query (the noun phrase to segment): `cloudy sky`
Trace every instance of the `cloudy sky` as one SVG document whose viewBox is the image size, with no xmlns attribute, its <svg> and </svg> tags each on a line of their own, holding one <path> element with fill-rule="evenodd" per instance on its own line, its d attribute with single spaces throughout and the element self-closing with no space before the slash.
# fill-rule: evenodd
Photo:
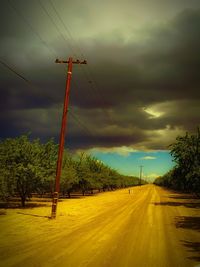
<svg viewBox="0 0 200 267">
<path fill-rule="evenodd" d="M 91 0 L 82 1 L 78 0 L 1 0 L 0 7 L 0 105 L 1 109 L 0 118 L 1 129 L 0 138 L 14 137 L 27 132 L 31 131 L 33 137 L 39 137 L 44 141 L 51 137 L 57 140 L 59 135 L 66 76 L 66 66 L 62 64 L 55 64 L 55 58 L 66 60 L 71 55 L 74 59 L 87 60 L 87 65 L 74 65 L 72 80 L 68 123 L 67 127 L 66 146 L 73 151 L 87 151 L 123 173 L 138 176 L 140 164 L 144 166 L 143 175 L 150 178 L 161 175 L 171 168 L 173 164 L 167 150 L 170 143 L 174 142 L 177 135 L 183 134 L 187 131 L 193 132 L 200 123 L 200 55 L 199 51 L 200 43 L 200 0 L 111 0 L 107 1 Z"/>
</svg>

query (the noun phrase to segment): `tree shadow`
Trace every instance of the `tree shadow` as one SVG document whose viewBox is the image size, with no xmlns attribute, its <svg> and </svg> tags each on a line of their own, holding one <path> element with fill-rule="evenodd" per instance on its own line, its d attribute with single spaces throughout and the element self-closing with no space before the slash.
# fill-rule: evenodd
<svg viewBox="0 0 200 267">
<path fill-rule="evenodd" d="M 70 198 L 68 195 L 64 196 L 61 196 L 60 199 L 80 199 L 84 197 L 82 194 L 77 195 L 79 194 L 70 194 Z"/>
<path fill-rule="evenodd" d="M 200 199 L 197 195 L 183 194 L 181 195 L 173 195 L 169 196 L 169 198 L 176 199 L 183 199 L 196 200 Z"/>
<path fill-rule="evenodd" d="M 200 217 L 184 216 L 179 216 L 175 217 L 175 224 L 176 228 L 191 229 L 200 232 Z M 198 261 L 200 261 L 200 242 L 191 241 L 185 240 L 181 240 L 182 245 L 186 247 L 188 252 L 192 253 L 192 256 L 188 256 L 187 258 L 191 260 Z"/>
<path fill-rule="evenodd" d="M 194 253 L 194 255 L 189 257 L 188 258 L 195 261 L 200 261 L 200 242 L 194 242 L 181 240 L 182 244 L 186 247 L 187 247 L 188 252 L 190 252 Z"/>
<path fill-rule="evenodd" d="M 6 215 L 6 211 L 4 210 L 0 210 L 0 215 Z"/>
<path fill-rule="evenodd" d="M 169 201 L 166 201 L 162 202 L 156 202 L 152 203 L 155 205 L 168 206 L 183 206 L 187 208 L 199 209 L 200 207 L 200 202 L 179 202 Z"/>
<path fill-rule="evenodd" d="M 100 193 L 93 192 L 95 193 L 85 193 L 84 195 L 80 193 L 72 193 L 71 192 L 70 197 L 68 195 L 64 196 L 61 196 L 60 199 L 81 199 L 87 197 L 91 197 L 96 196 Z"/>
<path fill-rule="evenodd" d="M 21 212 L 17 212 L 18 214 L 31 216 L 35 217 L 48 218 L 50 219 L 51 217 L 50 216 L 46 216 L 34 214 L 27 213 Z"/>
<path fill-rule="evenodd" d="M 175 224 L 176 228 L 192 229 L 193 230 L 200 231 L 200 217 L 184 216 L 178 216 L 176 217 L 175 218 Z"/>
</svg>

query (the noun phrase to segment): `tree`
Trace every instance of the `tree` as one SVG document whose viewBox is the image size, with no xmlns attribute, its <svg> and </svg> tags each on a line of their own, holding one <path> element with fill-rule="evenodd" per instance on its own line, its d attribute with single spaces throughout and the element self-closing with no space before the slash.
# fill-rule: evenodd
<svg viewBox="0 0 200 267">
<path fill-rule="evenodd" d="M 0 162 L 1 166 L 0 173 L 0 197 L 5 200 L 12 196 L 17 194 L 21 199 L 22 206 L 24 206 L 27 199 L 31 197 L 32 193 L 36 192 L 42 195 L 46 193 L 53 193 L 54 189 L 54 184 L 56 172 L 56 167 L 58 146 L 52 139 L 43 144 L 37 139 L 31 141 L 29 135 L 23 135 L 16 138 L 9 138 L 1 142 L 0 143 Z M 60 191 L 65 195 L 66 193 L 70 197 L 71 192 L 74 190 L 80 190 L 83 195 L 87 192 L 93 193 L 94 190 L 112 190 L 123 187 L 135 185 L 138 182 L 136 178 L 125 176 L 120 174 L 94 157 L 82 153 L 78 158 L 71 155 L 65 150 L 63 160 L 61 177 L 60 182 Z"/>
<path fill-rule="evenodd" d="M 45 144 L 40 143 L 39 139 L 34 140 L 31 142 L 28 135 L 21 135 L 23 136 L 12 139 L 7 139 L 3 142 L 1 142 L 0 157 L 0 161 L 4 171 L 4 181 L 7 188 L 12 184 L 9 194 L 18 193 L 21 199 L 21 203 L 24 208 L 25 202 L 29 197 L 30 199 L 32 193 L 36 191 L 40 188 L 42 180 L 46 179 L 52 175 L 55 171 L 55 166 L 57 151 L 57 146 L 53 142 L 53 140 L 51 140 Z"/>
<path fill-rule="evenodd" d="M 186 133 L 185 136 L 179 136 L 176 138 L 176 142 L 170 146 L 171 148 L 171 153 L 174 158 L 174 159 L 177 164 L 176 168 L 175 168 L 173 176 L 177 183 L 179 189 L 184 190 L 190 191 L 194 191 L 194 190 L 197 185 L 198 190 L 200 190 L 198 183 L 198 182 L 200 178 L 198 172 L 198 171 L 200 164 L 200 131 L 198 127 L 197 132 L 197 134 L 192 134 Z M 196 182 L 194 184 L 194 178 Z"/>
<path fill-rule="evenodd" d="M 39 143 L 40 147 L 40 153 L 36 156 L 40 159 L 39 163 L 40 162 L 38 166 L 40 171 L 39 176 L 40 182 L 37 188 L 37 192 L 39 192 L 42 194 L 51 192 L 51 195 L 54 191 L 54 187 L 56 172 L 56 166 L 58 154 L 58 145 L 54 143 L 54 139 L 50 139 L 49 141 L 44 144 Z"/>
<path fill-rule="evenodd" d="M 62 167 L 62 171 L 60 185 L 60 190 L 64 196 L 67 192 L 69 199 L 71 195 L 71 193 L 77 186 L 78 184 L 78 177 L 76 169 L 76 164 L 71 155 L 66 151 L 65 150 Z"/>
<path fill-rule="evenodd" d="M 191 134 L 187 133 L 183 136 L 179 136 L 176 138 L 176 142 L 170 145 L 171 150 L 171 154 L 173 158 L 176 163 L 176 167 L 166 174 L 160 179 L 155 182 L 165 186 L 171 187 L 175 189 L 191 192 L 196 192 L 194 193 L 200 194 L 200 140 L 200 129 L 197 127 L 197 134 Z"/>
<path fill-rule="evenodd" d="M 85 195 L 86 191 L 88 191 L 91 185 L 91 175 L 87 160 L 87 154 L 86 156 L 83 152 L 78 158 L 78 160 L 76 162 L 75 168 L 76 168 L 78 179 L 78 185 L 80 189 L 82 192 L 83 196 Z"/>
</svg>

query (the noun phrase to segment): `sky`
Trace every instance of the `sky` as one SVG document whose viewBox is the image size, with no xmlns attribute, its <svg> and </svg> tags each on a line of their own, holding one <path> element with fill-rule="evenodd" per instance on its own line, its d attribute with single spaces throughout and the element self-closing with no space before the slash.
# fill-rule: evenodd
<svg viewBox="0 0 200 267">
<path fill-rule="evenodd" d="M 53 0 L 0 0 L 0 109 L 1 139 L 18 136 L 31 131 L 33 139 L 39 137 L 43 142 L 52 137 L 58 142 L 62 112 L 66 75 L 66 65 L 54 63 L 56 58 L 66 60 L 70 57 L 74 59 L 87 60 L 87 65 L 73 65 L 72 79 L 65 145 L 69 149 L 74 152 L 84 151 L 96 157 L 117 170 L 123 174 L 139 176 L 139 165 L 143 166 L 143 175 L 148 179 L 152 179 L 165 173 L 174 166 L 169 151 L 169 145 L 174 142 L 178 135 L 183 135 L 186 131 L 194 132 L 200 123 L 200 77 L 199 73 L 200 65 L 200 0 L 194 0 L 113 0 L 107 1 L 87 0 L 83 1 Z"/>
</svg>

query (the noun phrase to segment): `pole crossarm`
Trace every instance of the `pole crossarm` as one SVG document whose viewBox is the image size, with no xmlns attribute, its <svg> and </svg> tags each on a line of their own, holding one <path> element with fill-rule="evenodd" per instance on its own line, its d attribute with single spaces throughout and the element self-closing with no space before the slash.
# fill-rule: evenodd
<svg viewBox="0 0 200 267">
<path fill-rule="evenodd" d="M 81 61 L 77 59 L 77 60 L 71 62 L 74 64 L 87 64 L 87 61 L 85 60 Z M 61 63 L 59 64 L 64 63 L 66 63 L 64 64 L 69 63 L 69 60 L 61 60 L 57 59 L 56 58 L 55 63 Z"/>
</svg>

